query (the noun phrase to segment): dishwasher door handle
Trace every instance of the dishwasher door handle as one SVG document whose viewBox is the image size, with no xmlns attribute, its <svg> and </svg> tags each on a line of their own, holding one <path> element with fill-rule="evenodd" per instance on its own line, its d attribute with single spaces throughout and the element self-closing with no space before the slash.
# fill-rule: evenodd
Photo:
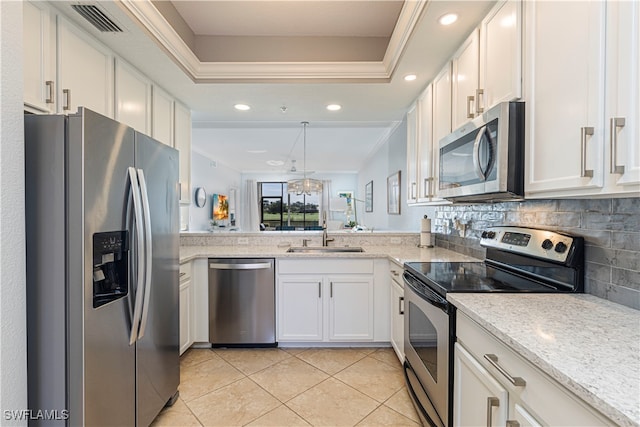
<svg viewBox="0 0 640 427">
<path fill-rule="evenodd" d="M 209 263 L 209 269 L 234 270 L 251 270 L 268 269 L 272 268 L 272 265 L 269 261 L 264 263 L 248 263 L 242 264 L 220 263 Z"/>
</svg>

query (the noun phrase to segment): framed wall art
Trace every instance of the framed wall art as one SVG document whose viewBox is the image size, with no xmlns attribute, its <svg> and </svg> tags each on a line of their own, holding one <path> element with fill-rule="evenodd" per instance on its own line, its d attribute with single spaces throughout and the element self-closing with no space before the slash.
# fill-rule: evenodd
<svg viewBox="0 0 640 427">
<path fill-rule="evenodd" d="M 365 185 L 365 212 L 373 212 L 373 181 L 371 181 Z"/>
<path fill-rule="evenodd" d="M 388 214 L 400 215 L 401 186 L 401 170 L 387 177 L 387 208 Z"/>
</svg>

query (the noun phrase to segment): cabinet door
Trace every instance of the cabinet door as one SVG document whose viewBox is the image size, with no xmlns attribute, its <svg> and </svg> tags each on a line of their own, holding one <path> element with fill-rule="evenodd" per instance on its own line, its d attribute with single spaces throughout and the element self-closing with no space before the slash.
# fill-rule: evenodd
<svg viewBox="0 0 640 427">
<path fill-rule="evenodd" d="M 193 275 L 192 283 L 193 289 L 193 302 L 192 306 L 193 332 L 192 341 L 200 343 L 205 343 L 209 342 L 209 311 L 208 272 L 208 259 L 203 258 L 192 261 Z"/>
<path fill-rule="evenodd" d="M 180 322 L 180 354 L 184 353 L 189 348 L 192 343 L 191 336 L 192 338 L 192 320 L 191 322 L 192 314 L 191 305 L 193 288 L 192 287 L 191 278 L 180 283 L 179 304 L 179 308 L 180 312 L 179 316 Z"/>
<path fill-rule="evenodd" d="M 400 361 L 404 363 L 404 291 L 393 279 L 390 287 L 391 301 L 390 309 L 391 311 L 391 343 Z"/>
<path fill-rule="evenodd" d="M 373 280 L 371 276 L 334 276 L 328 277 L 329 293 L 329 340 L 338 340 L 355 341 L 364 340 L 373 340 L 373 326 L 374 322 L 373 313 Z"/>
<path fill-rule="evenodd" d="M 477 101 L 477 111 L 482 112 L 503 101 L 511 101 L 522 97 L 522 5 L 521 0 L 506 0 L 499 3 L 487 16 L 482 22 L 480 30 L 480 86 L 482 93 Z"/>
<path fill-rule="evenodd" d="M 630 2 L 607 2 L 607 109 L 605 119 L 605 131 L 608 141 L 605 148 L 605 173 L 610 183 L 606 191 L 610 193 L 640 192 L 640 40 L 640 3 L 636 1 Z"/>
<path fill-rule="evenodd" d="M 507 420 L 508 406 L 508 393 L 479 362 L 458 343 L 456 343 L 454 357 L 454 395 L 453 400 L 454 426 L 504 426 Z"/>
<path fill-rule="evenodd" d="M 323 305 L 323 280 L 321 276 L 314 277 L 304 276 L 280 276 L 278 280 L 278 341 L 323 341 L 322 319 Z"/>
<path fill-rule="evenodd" d="M 115 119 L 129 126 L 142 133 L 149 135 L 151 132 L 151 82 L 134 68 L 120 58 L 116 58 L 115 65 Z"/>
<path fill-rule="evenodd" d="M 412 105 L 407 113 L 406 124 L 407 122 L 407 203 L 415 203 L 417 200 L 417 184 L 418 176 L 417 164 L 418 152 L 418 104 L 417 102 Z"/>
<path fill-rule="evenodd" d="M 55 112 L 55 65 L 53 61 L 55 45 L 53 40 L 55 40 L 54 25 L 52 25 L 49 9 L 42 3 L 35 3 L 23 1 L 23 52 L 24 102 L 27 107 L 34 108 L 37 112 Z"/>
<path fill-rule="evenodd" d="M 191 113 L 189 109 L 176 101 L 174 107 L 175 120 L 174 121 L 174 141 L 175 147 L 179 152 L 179 168 L 180 190 L 180 204 L 189 204 L 191 195 L 190 176 L 191 152 Z"/>
<path fill-rule="evenodd" d="M 429 85 L 418 100 L 419 107 L 418 110 L 418 120 L 419 124 L 418 129 L 418 169 L 417 173 L 418 187 L 417 202 L 430 202 L 434 197 L 434 161 L 433 138 L 433 90 L 431 85 Z"/>
<path fill-rule="evenodd" d="M 527 160 L 525 190 L 528 196 L 541 197 L 538 193 L 546 192 L 545 196 L 589 194 L 578 190 L 589 188 L 601 188 L 603 184 L 603 172 L 604 58 L 605 12 L 606 2 L 537 2 L 525 2 L 526 14 L 526 92 Z M 560 194 L 552 194 L 559 190 L 573 190 Z"/>
<path fill-rule="evenodd" d="M 476 29 L 463 44 L 456 53 L 452 59 L 453 68 L 452 89 L 452 130 L 456 129 L 476 116 L 477 100 L 477 90 L 479 86 L 479 35 Z"/>
<path fill-rule="evenodd" d="M 154 85 L 152 91 L 152 137 L 161 142 L 169 146 L 174 146 L 174 137 L 173 133 L 174 119 L 174 101 L 172 97 L 158 86 Z"/>
<path fill-rule="evenodd" d="M 58 14 L 58 53 L 57 57 L 58 73 L 58 113 L 75 113 L 80 106 L 86 107 L 108 117 L 114 118 L 113 103 L 114 92 L 113 87 L 113 58 L 110 51 L 92 39 L 85 33 L 63 18 Z"/>
</svg>

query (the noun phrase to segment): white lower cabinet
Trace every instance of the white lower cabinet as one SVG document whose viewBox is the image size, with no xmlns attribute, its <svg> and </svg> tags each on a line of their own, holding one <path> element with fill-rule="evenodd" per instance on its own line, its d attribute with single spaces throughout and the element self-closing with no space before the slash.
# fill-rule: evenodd
<svg viewBox="0 0 640 427">
<path fill-rule="evenodd" d="M 277 301 L 277 338 L 279 342 L 357 342 L 361 341 L 369 342 L 374 340 L 374 275 L 373 260 L 318 259 L 292 260 L 278 260 Z"/>
<path fill-rule="evenodd" d="M 192 266 L 190 262 L 180 264 L 179 295 L 179 307 L 180 313 L 179 317 L 180 321 L 179 333 L 180 339 L 180 354 L 184 353 L 193 343 L 193 312 L 192 307 L 194 299 L 193 296 L 192 273 Z"/>
<path fill-rule="evenodd" d="M 496 425 L 513 427 L 549 425 L 554 426 L 607 426 L 613 423 L 563 386 L 509 348 L 501 341 L 463 313 L 458 310 L 456 327 L 457 341 L 454 356 L 454 372 L 453 409 L 455 426 L 486 425 Z"/>
<path fill-rule="evenodd" d="M 192 261 L 193 281 L 193 303 L 192 307 L 193 319 L 193 330 L 192 343 L 209 343 L 209 311 L 208 307 L 209 303 L 208 282 L 208 258 L 200 258 Z"/>
<path fill-rule="evenodd" d="M 402 282 L 402 274 L 403 268 L 390 261 L 390 275 L 391 279 L 390 284 L 390 342 L 400 361 L 404 363 L 404 290 Z"/>
</svg>

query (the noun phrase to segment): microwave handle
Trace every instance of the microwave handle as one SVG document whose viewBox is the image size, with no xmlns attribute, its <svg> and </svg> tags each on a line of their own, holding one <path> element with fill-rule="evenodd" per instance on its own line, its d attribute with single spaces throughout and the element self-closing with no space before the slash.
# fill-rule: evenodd
<svg viewBox="0 0 640 427">
<path fill-rule="evenodd" d="M 477 175 L 482 181 L 486 181 L 486 175 L 482 168 L 480 164 L 480 158 L 479 153 L 481 140 L 486 131 L 486 126 L 483 126 L 479 131 L 475 139 L 473 150 L 473 159 L 474 169 Z"/>
</svg>

